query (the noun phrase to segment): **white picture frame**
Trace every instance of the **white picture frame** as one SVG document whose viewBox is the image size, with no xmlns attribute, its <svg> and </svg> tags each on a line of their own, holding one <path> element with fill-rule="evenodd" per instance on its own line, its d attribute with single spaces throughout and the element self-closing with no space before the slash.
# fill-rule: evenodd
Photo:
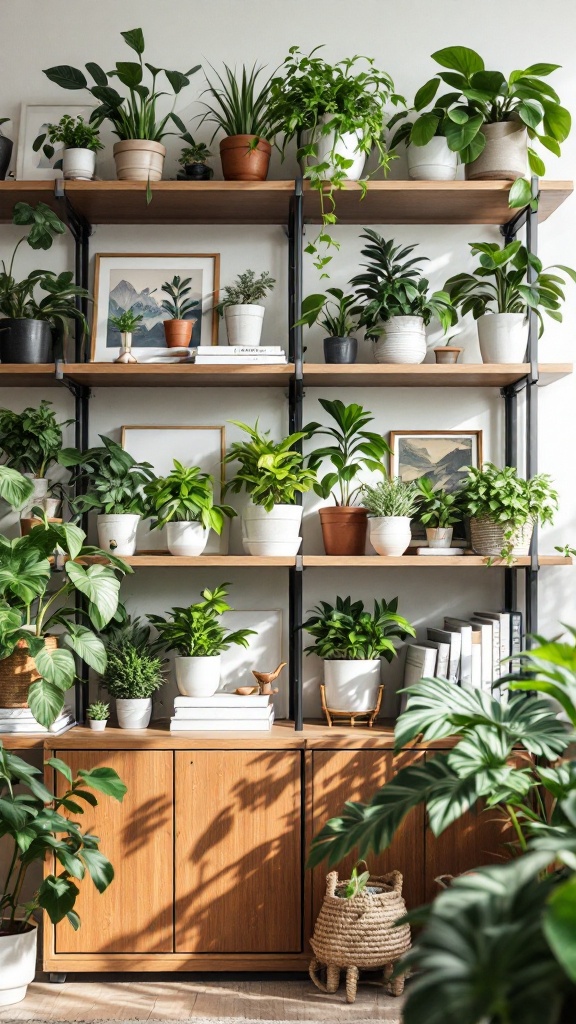
<svg viewBox="0 0 576 1024">
<path fill-rule="evenodd" d="M 87 122 L 94 108 L 93 104 L 74 105 L 54 104 L 28 104 L 22 103 L 21 108 L 16 160 L 16 181 L 55 180 L 62 177 L 62 170 L 55 170 L 54 165 L 62 156 L 62 149 L 57 147 L 52 158 L 45 157 L 41 149 L 36 153 L 33 149 L 33 143 L 45 125 L 58 123 L 66 113 L 74 117 L 82 116 Z"/>
<path fill-rule="evenodd" d="M 240 629 L 252 629 L 256 633 L 247 638 L 248 648 L 233 645 L 226 651 L 222 652 L 220 691 L 234 692 L 238 687 L 256 685 L 256 681 L 251 669 L 262 672 L 273 672 L 284 659 L 282 655 L 283 637 L 283 615 L 281 609 L 252 610 L 235 609 L 222 615 L 222 625 L 231 632 Z M 287 718 L 288 712 L 289 675 L 287 665 L 271 686 L 279 691 L 273 698 L 276 718 Z"/>
</svg>

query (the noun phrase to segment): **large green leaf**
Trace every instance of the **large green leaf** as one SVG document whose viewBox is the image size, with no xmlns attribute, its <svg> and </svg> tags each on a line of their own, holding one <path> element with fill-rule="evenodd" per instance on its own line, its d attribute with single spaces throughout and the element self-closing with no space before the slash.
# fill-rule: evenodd
<svg viewBox="0 0 576 1024">
<path fill-rule="evenodd" d="M 113 769 L 105 767 L 88 770 L 79 769 L 78 774 L 84 781 L 86 785 L 121 802 L 128 789 Z"/>
<path fill-rule="evenodd" d="M 478 53 L 468 47 L 460 46 L 452 46 L 437 51 L 432 54 L 432 58 L 443 67 L 460 72 L 468 78 L 474 74 L 484 70 L 484 62 Z"/>
<path fill-rule="evenodd" d="M 144 52 L 145 44 L 142 28 L 136 28 L 134 29 L 121 32 L 122 37 L 123 37 L 128 45 L 140 55 Z"/>
<path fill-rule="evenodd" d="M 69 555 L 71 559 L 75 559 L 80 553 L 85 537 L 85 532 L 72 523 L 62 523 L 60 524 L 52 523 L 49 528 L 57 538 L 60 547 Z"/>
<path fill-rule="evenodd" d="M 44 879 L 38 891 L 38 902 L 41 907 L 46 910 L 53 924 L 58 924 L 73 908 L 80 889 L 67 877 L 50 875 Z"/>
<path fill-rule="evenodd" d="M 69 560 L 66 564 L 66 572 L 77 590 L 86 596 L 90 602 L 89 613 L 91 619 L 97 629 L 103 629 L 113 617 L 117 609 L 120 584 L 112 571 L 108 567 L 100 565 L 91 565 L 87 569 Z"/>
<path fill-rule="evenodd" d="M 554 890 L 551 894 L 545 911 L 543 927 L 547 939 L 556 957 L 571 979 L 576 983 L 576 876 L 573 876 Z"/>
<path fill-rule="evenodd" d="M 39 673 L 48 682 L 62 691 L 66 691 L 74 683 L 75 671 L 74 659 L 69 651 L 59 648 L 52 650 L 44 645 L 34 656 L 34 660 Z"/>
<path fill-rule="evenodd" d="M 99 850 L 83 848 L 80 855 L 93 881 L 95 886 L 99 892 L 104 892 L 114 878 L 114 870 L 110 862 Z"/>
<path fill-rule="evenodd" d="M 421 111 L 430 104 L 436 95 L 440 82 L 439 78 L 435 77 L 427 82 L 416 92 L 414 100 L 414 107 L 416 111 Z"/>
<path fill-rule="evenodd" d="M 87 88 L 88 84 L 85 76 L 79 69 L 66 65 L 60 65 L 43 70 L 48 79 L 61 87 L 70 90 L 78 90 Z"/>
<path fill-rule="evenodd" d="M 64 640 L 79 657 L 98 673 L 102 674 L 106 667 L 107 658 L 105 645 L 102 640 L 98 637 L 88 628 L 78 624 L 68 623 Z"/>
<path fill-rule="evenodd" d="M 33 482 L 14 469 L 4 466 L 0 466 L 0 497 L 11 505 L 15 510 L 19 510 L 33 494 L 34 488 Z"/>
<path fill-rule="evenodd" d="M 60 687 L 41 678 L 32 684 L 28 691 L 28 704 L 35 718 L 39 723 L 47 728 L 53 723 L 64 706 L 64 693 Z"/>
</svg>

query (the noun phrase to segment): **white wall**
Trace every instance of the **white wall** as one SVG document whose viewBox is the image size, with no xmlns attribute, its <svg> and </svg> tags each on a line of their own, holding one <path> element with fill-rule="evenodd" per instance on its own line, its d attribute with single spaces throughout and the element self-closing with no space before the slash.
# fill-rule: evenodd
<svg viewBox="0 0 576 1024">
<path fill-rule="evenodd" d="M 405 0 L 401 3 L 366 0 L 357 9 L 346 0 L 332 0 L 328 8 L 300 1 L 257 0 L 184 3 L 173 0 L 135 0 L 40 4 L 35 0 L 2 4 L 0 31 L 2 39 L 1 114 L 13 117 L 15 139 L 21 102 L 75 102 L 83 94 L 63 92 L 44 77 L 41 68 L 67 62 L 80 66 L 92 59 L 107 68 L 118 59 L 130 59 L 118 32 L 141 25 L 147 41 L 146 59 L 182 70 L 196 63 L 265 63 L 273 70 L 293 43 L 308 49 L 323 42 L 329 61 L 359 52 L 374 56 L 408 98 L 437 69 L 428 56 L 437 48 L 454 43 L 470 45 L 482 53 L 488 65 L 506 71 L 538 61 L 553 61 L 564 66 L 552 79 L 565 104 L 576 112 L 573 52 L 576 11 L 563 0 L 550 0 L 545 9 L 535 0 L 525 0 L 520 18 L 516 5 L 489 0 Z M 503 575 L 497 570 L 356 570 L 345 575 L 339 570 L 308 570 L 305 576 L 305 610 L 318 601 L 341 595 L 400 597 L 400 610 L 417 625 L 440 620 L 450 609 L 466 614 L 481 606 L 500 606 Z M 223 284 L 247 266 L 271 270 L 280 282 L 267 307 L 266 340 L 286 344 L 286 241 L 281 228 L 136 227 L 95 229 L 91 251 L 221 251 Z M 117 437 L 120 425 L 130 423 L 221 423 L 230 418 L 253 420 L 257 412 L 278 437 L 287 428 L 286 401 L 280 391 L 126 390 L 96 391 L 91 405 L 91 442 L 103 431 Z M 374 412 L 376 427 L 384 432 L 401 428 L 483 428 L 486 459 L 503 460 L 502 402 L 493 391 L 346 390 L 339 396 L 345 401 L 358 400 Z M 555 527 L 544 532 L 543 548 L 575 539 L 572 434 L 574 419 L 574 380 L 540 391 L 540 462 L 555 478 L 563 502 Z M 384 234 L 403 242 L 419 242 L 430 259 L 430 277 L 435 287 L 457 270 L 470 265 L 466 242 L 500 237 L 494 227 L 381 227 Z M 215 570 L 141 570 L 127 583 L 127 598 L 138 611 L 158 611 L 193 598 L 201 586 L 219 581 Z M 287 618 L 285 578 L 281 570 L 220 573 L 234 584 L 232 594 L 236 607 L 284 607 Z M 576 623 L 573 568 L 542 572 L 540 630 L 548 634 L 557 632 L 559 621 Z M 576 264 L 576 201 L 572 198 L 540 230 L 543 261 Z M 562 326 L 550 322 L 540 348 L 543 360 L 558 361 L 573 359 L 576 295 L 572 285 Z M 332 284 L 344 285 L 357 268 L 360 244 L 356 227 L 335 229 L 342 246 L 332 265 Z M 548 154 L 548 178 L 569 179 L 575 175 L 576 130 L 559 161 Z M 322 551 L 314 499 L 306 502 L 305 551 Z M 316 659 L 306 659 L 306 714 L 318 713 Z M 177 107 L 185 120 L 196 113 L 203 78 L 199 73 Z M 69 265 L 73 248 L 64 240 L 42 261 L 57 270 Z M 0 404 L 20 409 L 41 395 L 3 389 Z M 467 361 L 480 361 L 471 323 L 461 335 Z M 307 389 L 305 418 L 319 418 L 318 390 Z M 6 256 L 20 233 L 2 225 L 0 256 Z M 50 393 L 60 412 L 70 416 L 73 400 L 61 391 Z M 293 176 L 294 157 L 283 168 L 274 156 L 271 177 Z M 169 139 L 166 175 L 175 175 L 178 147 Z M 317 290 L 318 280 L 310 261 L 305 266 L 305 291 Z M 389 673 L 388 710 L 394 710 L 393 692 L 400 672 L 397 664 Z M 320 355 L 321 333 L 306 338 L 309 359 Z M 37 266 L 35 254 L 25 250 L 20 256 L 19 273 Z M 114 177 L 110 155 L 99 161 L 99 174 Z M 403 177 L 404 163 L 397 160 L 392 176 Z M 237 530 L 233 533 L 233 550 L 239 550 Z M 369 359 L 367 348 L 361 346 L 360 359 Z M 228 440 L 236 436 L 235 428 L 227 427 Z M 197 136 L 208 139 L 206 127 Z"/>
</svg>

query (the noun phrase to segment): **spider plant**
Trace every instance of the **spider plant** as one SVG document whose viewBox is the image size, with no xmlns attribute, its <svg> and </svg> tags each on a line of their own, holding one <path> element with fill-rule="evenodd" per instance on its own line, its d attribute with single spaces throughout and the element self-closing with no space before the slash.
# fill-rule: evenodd
<svg viewBox="0 0 576 1024">
<path fill-rule="evenodd" d="M 212 67 L 216 79 L 212 81 L 207 77 L 208 88 L 203 92 L 212 95 L 214 105 L 205 102 L 206 112 L 200 116 L 200 124 L 206 121 L 216 125 L 211 141 L 221 129 L 226 136 L 247 135 L 267 141 L 273 139 L 281 127 L 282 121 L 273 114 L 270 99 L 271 76 L 261 84 L 257 80 L 265 68 L 255 63 L 249 71 L 243 64 L 241 74 L 224 63 L 223 76 Z"/>
</svg>

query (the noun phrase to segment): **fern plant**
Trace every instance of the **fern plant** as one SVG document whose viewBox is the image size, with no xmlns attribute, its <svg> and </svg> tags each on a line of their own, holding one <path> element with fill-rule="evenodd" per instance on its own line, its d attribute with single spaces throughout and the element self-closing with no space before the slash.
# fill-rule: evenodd
<svg viewBox="0 0 576 1024">
<path fill-rule="evenodd" d="M 146 648 L 140 649 L 128 641 L 122 641 L 117 645 L 109 645 L 107 649 L 107 665 L 101 681 L 108 693 L 116 699 L 135 699 L 148 698 L 163 685 L 162 660 Z"/>
</svg>

